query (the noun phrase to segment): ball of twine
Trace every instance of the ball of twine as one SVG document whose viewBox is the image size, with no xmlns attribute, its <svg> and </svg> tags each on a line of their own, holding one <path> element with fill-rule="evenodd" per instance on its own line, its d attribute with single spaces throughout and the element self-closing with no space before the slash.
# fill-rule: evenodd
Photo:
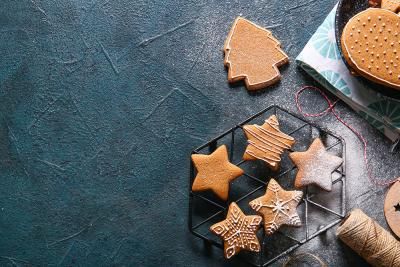
<svg viewBox="0 0 400 267">
<path fill-rule="evenodd" d="M 369 263 L 374 266 L 396 267 L 400 267 L 400 242 L 395 239 L 391 234 L 384 229 L 375 221 L 369 217 L 359 209 L 355 209 L 347 216 L 340 227 L 338 228 L 337 233 L 338 237 L 345 243 L 362 257 Z"/>
</svg>

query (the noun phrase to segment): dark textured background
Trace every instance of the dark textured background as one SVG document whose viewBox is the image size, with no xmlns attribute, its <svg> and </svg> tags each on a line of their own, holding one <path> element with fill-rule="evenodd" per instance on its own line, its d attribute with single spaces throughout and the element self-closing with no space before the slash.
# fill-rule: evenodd
<svg viewBox="0 0 400 267">
<path fill-rule="evenodd" d="M 206 252 L 200 240 L 191 236 L 187 228 L 189 156 L 191 150 L 266 106 L 276 104 L 295 112 L 293 94 L 302 85 L 313 82 L 295 66 L 294 59 L 333 6 L 336 0 L 201 1 L 53 0 L 1 0 L 0 5 L 0 266 L 219 266 L 224 264 L 221 251 Z M 231 24 L 238 14 L 271 29 L 291 58 L 291 65 L 282 69 L 283 82 L 262 92 L 249 94 L 242 86 L 229 87 L 223 65 L 222 46 Z M 386 189 L 370 186 L 361 159 L 361 146 L 353 134 L 329 115 L 316 121 L 344 137 L 347 143 L 348 171 L 348 208 L 360 207 L 386 227 L 382 207 Z M 378 177 L 390 177 L 400 173 L 398 155 L 388 153 L 390 143 L 346 106 L 339 104 L 337 109 L 347 121 L 362 131 L 369 141 L 369 157 Z M 361 266 L 360 258 L 336 240 L 333 229 L 300 249 L 318 254 L 332 266 Z M 320 99 L 310 94 L 305 102 L 306 107 L 319 106 Z"/>
</svg>

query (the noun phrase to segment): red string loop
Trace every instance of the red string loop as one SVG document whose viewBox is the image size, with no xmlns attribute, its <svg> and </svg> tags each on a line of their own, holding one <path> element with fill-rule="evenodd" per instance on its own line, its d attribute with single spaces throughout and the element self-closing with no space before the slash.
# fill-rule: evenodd
<svg viewBox="0 0 400 267">
<path fill-rule="evenodd" d="M 330 112 L 334 115 L 339 122 L 340 122 L 355 134 L 359 140 L 363 143 L 363 155 L 368 177 L 371 182 L 372 183 L 379 186 L 386 186 L 390 185 L 398 180 L 399 178 L 394 179 L 389 181 L 383 181 L 376 179 L 373 175 L 370 167 L 368 162 L 367 153 L 367 141 L 360 132 L 359 132 L 341 118 L 335 110 L 335 105 L 339 100 L 332 102 L 326 94 L 319 88 L 312 86 L 305 86 L 295 93 L 295 99 L 297 108 L 301 114 L 305 117 L 319 117 L 324 115 Z M 311 90 L 316 91 L 324 98 L 328 105 L 327 109 L 321 112 L 317 113 L 308 113 L 304 112 L 301 106 L 299 98 L 302 93 L 307 90 Z"/>
</svg>

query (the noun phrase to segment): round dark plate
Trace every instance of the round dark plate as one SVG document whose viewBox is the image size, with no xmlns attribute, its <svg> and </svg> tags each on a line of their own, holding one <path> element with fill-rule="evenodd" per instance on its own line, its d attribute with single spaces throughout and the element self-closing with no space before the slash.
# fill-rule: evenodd
<svg viewBox="0 0 400 267">
<path fill-rule="evenodd" d="M 349 69 L 350 69 L 343 57 L 340 41 L 343 29 L 347 23 L 353 16 L 362 11 L 368 8 L 369 6 L 368 0 L 339 0 L 338 7 L 336 12 L 335 23 L 335 30 L 336 40 L 341 54 L 344 61 Z M 361 83 L 368 85 L 368 87 L 388 97 L 396 99 L 400 99 L 400 91 L 378 84 L 367 79 L 361 76 L 357 76 L 357 77 Z"/>
</svg>

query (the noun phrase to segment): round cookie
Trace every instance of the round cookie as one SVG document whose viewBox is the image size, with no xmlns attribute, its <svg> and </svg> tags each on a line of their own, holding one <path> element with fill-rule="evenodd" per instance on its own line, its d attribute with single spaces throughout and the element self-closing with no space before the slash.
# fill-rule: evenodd
<svg viewBox="0 0 400 267">
<path fill-rule="evenodd" d="M 352 69 L 359 74 L 375 82 L 395 89 L 400 90 L 400 16 L 388 10 L 382 9 L 370 8 L 354 16 L 346 25 L 342 33 L 341 43 L 343 54 L 345 59 Z"/>
<path fill-rule="evenodd" d="M 384 211 L 387 222 L 393 232 L 400 238 L 400 179 L 392 185 L 388 192 L 386 196 L 384 207 Z"/>
</svg>

